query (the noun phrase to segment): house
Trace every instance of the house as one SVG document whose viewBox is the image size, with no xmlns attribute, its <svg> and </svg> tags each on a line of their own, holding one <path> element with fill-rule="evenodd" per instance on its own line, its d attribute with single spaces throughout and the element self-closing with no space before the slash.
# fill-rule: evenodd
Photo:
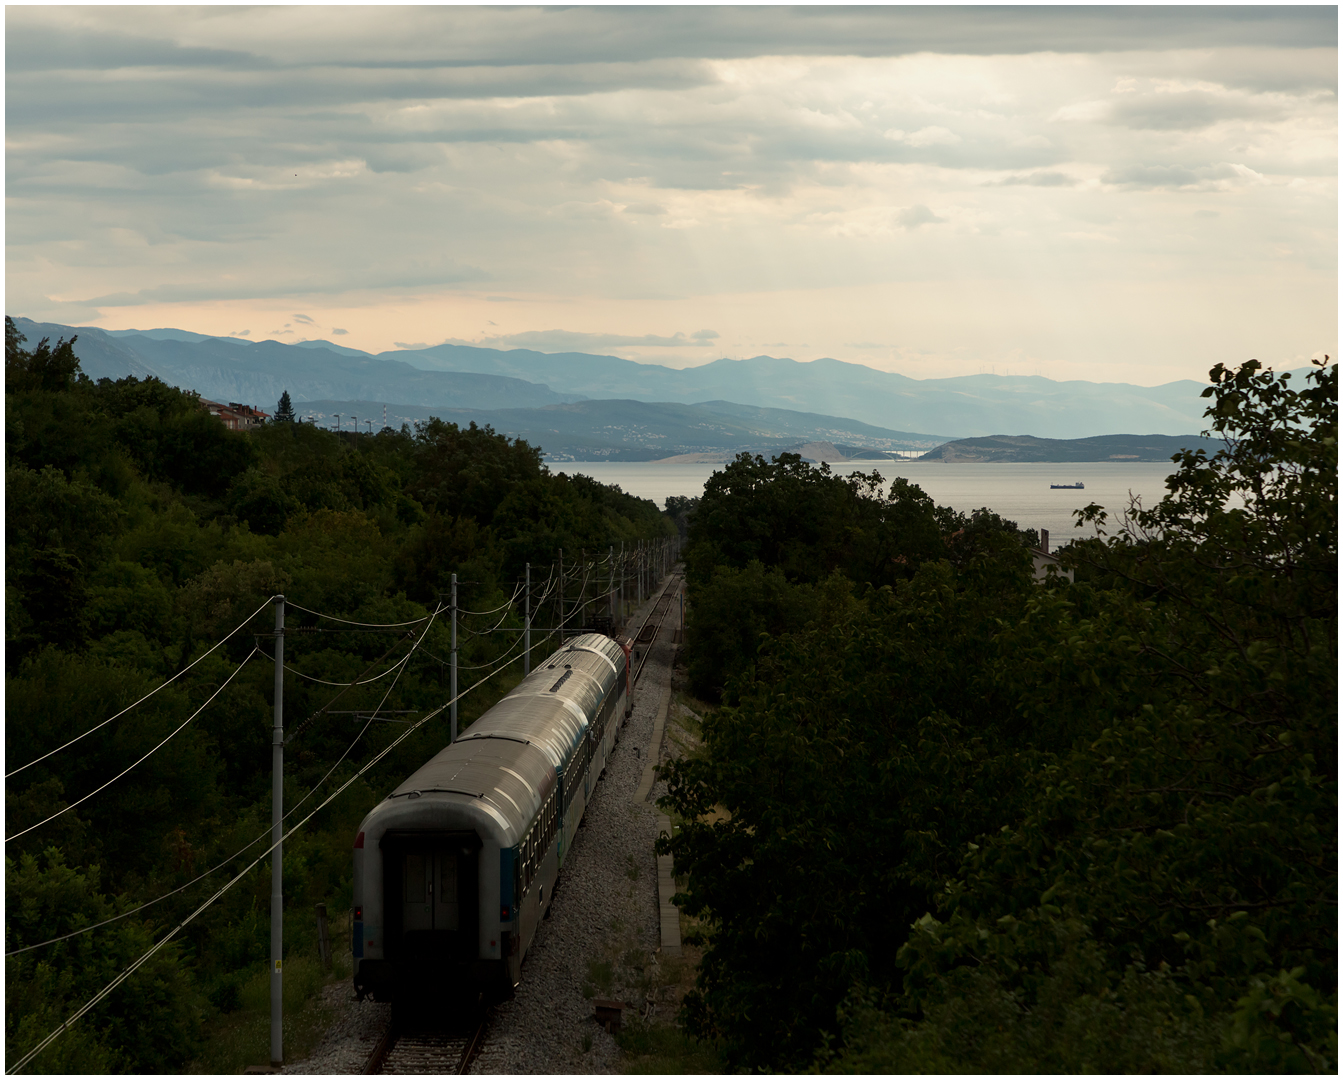
<svg viewBox="0 0 1343 1080">
<path fill-rule="evenodd" d="M 211 415 L 216 417 L 230 430 L 249 430 L 259 427 L 270 419 L 270 415 L 263 411 L 252 406 L 234 402 L 224 404 L 201 398 L 200 403 Z"/>
<path fill-rule="evenodd" d="M 1071 582 L 1074 581 L 1074 573 L 1072 569 L 1065 570 L 1060 566 L 1058 557 L 1049 553 L 1049 533 L 1047 529 L 1040 529 L 1040 546 L 1031 550 L 1033 559 L 1035 579 L 1042 581 L 1046 579 L 1048 574 L 1047 568 L 1051 565 L 1057 567 L 1056 572 Z"/>
</svg>

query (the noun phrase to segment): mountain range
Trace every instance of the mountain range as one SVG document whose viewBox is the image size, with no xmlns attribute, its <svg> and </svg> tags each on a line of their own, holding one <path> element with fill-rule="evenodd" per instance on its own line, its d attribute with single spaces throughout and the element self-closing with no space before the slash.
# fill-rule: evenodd
<svg viewBox="0 0 1343 1080">
<path fill-rule="evenodd" d="M 532 409 L 466 410 L 406 406 L 374 401 L 315 401 L 296 406 L 300 418 L 331 426 L 333 416 L 341 415 L 343 428 L 355 416 L 380 426 L 383 415 L 393 428 L 435 417 L 464 426 L 473 422 L 544 448 L 550 461 L 638 461 L 679 459 L 722 462 L 743 451 L 769 456 L 785 451 L 800 451 L 808 444 L 839 444 L 836 458 L 878 460 L 897 454 L 904 456 L 921 454 L 947 441 L 946 437 L 890 430 L 839 418 L 794 411 L 743 406 L 728 402 L 706 402 L 695 405 L 605 398 Z"/>
<path fill-rule="evenodd" d="M 971 375 L 922 380 L 829 358 L 807 362 L 764 356 L 741 360 L 721 359 L 696 368 L 676 369 L 630 362 L 616 357 L 576 353 L 545 354 L 521 349 L 504 351 L 457 345 L 381 354 L 430 370 L 489 373 L 542 382 L 555 391 L 593 398 L 619 398 L 688 403 L 722 400 L 850 418 L 880 427 L 904 430 L 953 431 L 967 437 L 1019 431 L 1054 438 L 1081 438 L 1103 431 L 1145 431 L 1177 434 L 1202 428 L 1202 383 L 1186 379 L 1154 387 L 1079 381 L 1059 382 L 1036 376 Z"/>
<path fill-rule="evenodd" d="M 75 336 L 82 368 L 91 378 L 153 375 L 214 400 L 244 402 L 269 411 L 286 389 L 300 412 L 357 413 L 362 404 L 377 418 L 384 404 L 407 417 L 433 414 L 466 422 L 465 411 L 481 412 L 478 421 L 536 441 L 552 455 L 642 459 L 664 447 L 676 454 L 773 447 L 783 441 L 818 441 L 884 450 L 926 450 L 951 439 L 1024 431 L 1048 439 L 1082 439 L 1101 431 L 1142 431 L 1176 435 L 1203 428 L 1203 384 L 1187 379 L 1154 387 L 1016 376 L 975 375 L 920 380 L 830 358 L 807 362 L 764 356 L 738 361 L 724 358 L 696 368 L 674 369 L 602 355 L 447 345 L 372 354 L 325 341 L 290 343 L 212 337 L 178 329 L 106 331 L 14 319 L 29 341 Z"/>
</svg>

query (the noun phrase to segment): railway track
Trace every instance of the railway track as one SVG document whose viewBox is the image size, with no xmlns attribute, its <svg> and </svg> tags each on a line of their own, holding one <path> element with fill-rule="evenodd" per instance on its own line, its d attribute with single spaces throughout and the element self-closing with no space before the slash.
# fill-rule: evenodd
<svg viewBox="0 0 1343 1080">
<path fill-rule="evenodd" d="M 650 654 L 650 647 L 673 609 L 675 600 L 682 582 L 682 574 L 673 573 L 654 606 L 648 614 L 634 639 L 635 645 L 642 647 L 638 666 L 634 674 L 634 681 L 636 685 Z"/>
<path fill-rule="evenodd" d="M 410 1024 L 394 1019 L 370 1056 L 364 1070 L 365 1074 L 402 1075 L 422 1074 L 466 1074 L 482 1049 L 490 1017 L 488 1011 L 481 1011 L 464 1022 L 450 1020 L 433 1023 L 422 1022 Z"/>
</svg>

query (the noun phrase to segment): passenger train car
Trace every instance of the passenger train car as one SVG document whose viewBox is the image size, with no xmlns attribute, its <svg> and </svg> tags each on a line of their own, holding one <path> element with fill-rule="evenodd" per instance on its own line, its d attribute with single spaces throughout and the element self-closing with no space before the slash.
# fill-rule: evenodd
<svg viewBox="0 0 1343 1080">
<path fill-rule="evenodd" d="M 568 641 L 465 732 L 400 785 L 364 818 L 354 844 L 352 945 L 356 994 L 387 1001 L 466 983 L 507 994 L 519 981 L 521 964 L 551 897 L 586 807 L 629 711 L 631 690 L 629 647 L 600 634 L 584 634 Z"/>
</svg>

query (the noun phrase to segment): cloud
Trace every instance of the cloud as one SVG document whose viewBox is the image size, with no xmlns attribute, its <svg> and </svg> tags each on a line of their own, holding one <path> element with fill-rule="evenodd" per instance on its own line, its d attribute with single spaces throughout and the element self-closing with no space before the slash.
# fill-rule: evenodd
<svg viewBox="0 0 1343 1080">
<path fill-rule="evenodd" d="M 1259 7 L 1233 8 L 980 8 L 970 17 L 957 8 L 730 8 L 652 7 L 631 13 L 606 8 L 420 8 L 392 15 L 373 9 L 333 9 L 315 26 L 286 9 L 250 11 L 223 9 L 177 13 L 167 9 L 7 15 L 7 70 L 68 69 L 72 64 L 117 68 L 147 66 L 261 69 L 276 66 L 319 69 L 334 62 L 358 70 L 403 75 L 477 65 L 493 67 L 552 63 L 558 55 L 574 65 L 706 57 L 803 56 L 904 56 L 917 54 L 1010 55 L 1038 52 L 1091 53 L 1150 48 L 1154 41 L 1172 49 L 1239 45 L 1302 48 L 1337 45 L 1337 14 L 1331 7 Z M 52 27 L 61 30 L 62 48 L 50 48 Z"/>
<path fill-rule="evenodd" d="M 342 336 L 348 334 L 348 330 L 341 328 L 332 327 L 331 331 L 333 336 Z"/>
<path fill-rule="evenodd" d="M 1103 183 L 1133 189 L 1166 189 L 1170 190 L 1191 189 L 1204 190 L 1215 186 L 1217 182 L 1240 178 L 1243 174 L 1241 170 L 1231 164 L 1221 163 L 1194 167 L 1179 165 L 1132 165 L 1108 170 L 1101 178 Z"/>
<path fill-rule="evenodd" d="M 918 148 L 955 145 L 963 141 L 959 135 L 941 126 L 928 126 L 908 134 L 902 130 L 896 129 L 887 130 L 883 135 L 887 139 Z"/>
<path fill-rule="evenodd" d="M 1109 118 L 1112 123 L 1137 130 L 1182 131 L 1202 130 L 1222 121 L 1248 119 L 1272 119 L 1281 113 L 1280 109 L 1270 107 L 1261 101 L 1254 101 L 1241 97 L 1197 91 L 1179 93 L 1154 93 L 1132 98 L 1126 97 L 1111 108 Z"/>
<path fill-rule="evenodd" d="M 1019 174 L 1010 176 L 1000 180 L 991 182 L 990 186 L 1005 186 L 1022 185 L 1040 187 L 1052 187 L 1075 186 L 1080 182 L 1062 172 L 1054 171 L 1038 171 L 1028 174 Z"/>
<path fill-rule="evenodd" d="M 397 348 L 404 350 L 419 350 L 429 348 L 428 344 L 424 342 L 408 343 L 398 341 L 394 343 Z"/>
<path fill-rule="evenodd" d="M 251 332 L 250 329 L 245 329 L 240 331 L 233 331 L 229 333 L 228 337 L 249 337 Z"/>
<path fill-rule="evenodd" d="M 283 275 L 258 273 L 244 284 L 232 282 L 181 282 L 148 287 L 132 292 L 110 293 L 88 299 L 85 304 L 102 307 L 134 306 L 154 302 L 186 302 L 202 300 L 251 299 L 262 297 L 296 297 L 337 294 L 358 290 L 416 288 L 456 284 L 487 279 L 489 275 L 476 267 L 446 268 L 436 272 L 430 269 L 417 272 L 412 266 L 383 269 L 353 263 L 336 271 L 326 269 L 314 274 Z"/>
<path fill-rule="evenodd" d="M 308 325 L 314 325 L 314 320 L 308 316 L 303 314 L 296 314 L 291 317 L 295 320 Z"/>
<path fill-rule="evenodd" d="M 662 206 L 655 203 L 644 202 L 642 203 L 634 203 L 624 206 L 622 213 L 632 214 L 662 216 L 669 212 Z"/>
<path fill-rule="evenodd" d="M 937 216 L 925 205 L 919 204 L 902 209 L 896 216 L 896 221 L 907 230 L 913 230 L 925 224 L 943 223 L 946 219 Z"/>
<path fill-rule="evenodd" d="M 720 335 L 712 330 L 700 330 L 689 336 L 681 332 L 668 336 L 577 332 L 557 329 L 544 331 L 531 331 L 484 337 L 478 340 L 450 338 L 444 343 L 496 348 L 525 348 L 543 351 L 585 351 L 601 348 L 630 347 L 707 347 Z"/>
</svg>

